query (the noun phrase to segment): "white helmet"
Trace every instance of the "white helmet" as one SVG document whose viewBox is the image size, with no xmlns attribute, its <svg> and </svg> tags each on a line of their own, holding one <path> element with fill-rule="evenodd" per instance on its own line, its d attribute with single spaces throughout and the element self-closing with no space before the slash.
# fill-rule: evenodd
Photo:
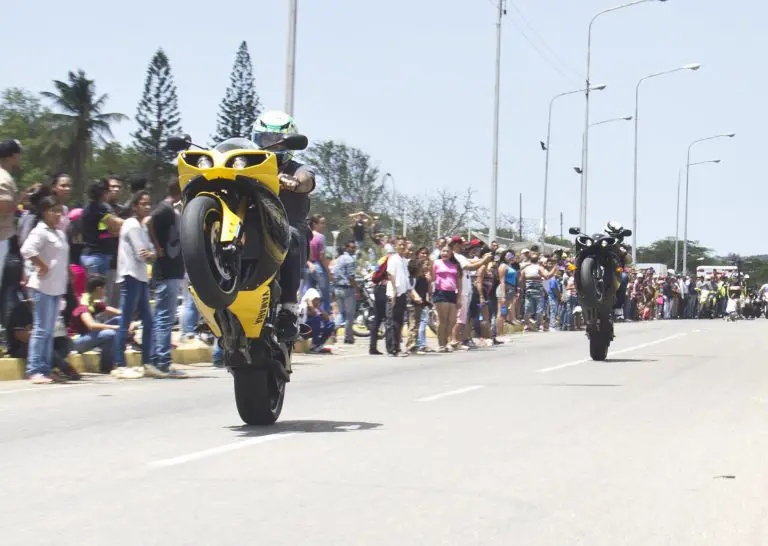
<svg viewBox="0 0 768 546">
<path fill-rule="evenodd" d="M 254 125 L 252 140 L 261 148 L 272 145 L 282 139 L 285 135 L 296 134 L 298 131 L 293 117 L 286 113 L 281 111 L 267 111 L 259 115 Z M 293 151 L 289 150 L 282 150 L 274 149 L 280 159 L 285 161 L 290 160 L 293 156 Z"/>
<path fill-rule="evenodd" d="M 616 221 L 609 221 L 604 228 L 604 232 L 612 236 L 616 236 L 620 234 L 624 231 L 624 227 L 620 223 Z"/>
</svg>

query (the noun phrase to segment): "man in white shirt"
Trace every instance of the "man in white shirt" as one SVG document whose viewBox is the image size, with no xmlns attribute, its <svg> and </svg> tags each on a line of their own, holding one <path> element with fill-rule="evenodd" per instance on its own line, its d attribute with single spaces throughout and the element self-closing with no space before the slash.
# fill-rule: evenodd
<svg viewBox="0 0 768 546">
<path fill-rule="evenodd" d="M 15 233 L 14 222 L 18 199 L 18 190 L 13 178 L 10 173 L 20 167 L 22 147 L 18 140 L 9 139 L 0 142 L 0 287 L 2 283 L 3 266 L 8 250 L 8 241 Z"/>
<path fill-rule="evenodd" d="M 405 256 L 407 251 L 407 241 L 403 238 L 397 238 L 395 245 L 396 253 L 389 256 L 387 263 L 388 279 L 386 289 L 387 300 L 386 321 L 386 343 L 387 353 L 391 356 L 408 356 L 408 351 L 400 353 L 402 330 L 405 316 L 407 300 L 407 293 L 410 287 L 410 279 Z"/>
</svg>

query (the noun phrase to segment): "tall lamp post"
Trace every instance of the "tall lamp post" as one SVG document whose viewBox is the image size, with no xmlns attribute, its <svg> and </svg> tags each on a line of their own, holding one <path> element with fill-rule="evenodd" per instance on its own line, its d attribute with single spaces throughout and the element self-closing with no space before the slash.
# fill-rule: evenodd
<svg viewBox="0 0 768 546">
<path fill-rule="evenodd" d="M 580 224 L 582 232 L 586 233 L 587 201 L 587 185 L 582 183 L 582 187 L 580 208 L 582 215 L 581 222 Z M 589 127 L 593 127 L 609 123 L 624 121 L 630 121 L 634 118 L 631 116 L 626 116 L 622 117 L 617 117 L 590 124 Z M 586 169 L 586 151 L 582 148 L 582 168 L 576 171 L 581 174 L 583 182 Z"/>
<path fill-rule="evenodd" d="M 686 169 L 685 198 L 684 229 L 683 256 L 683 262 L 682 264 L 683 274 L 687 274 L 687 260 L 688 238 L 688 213 L 689 191 L 689 175 L 691 163 L 690 162 L 690 157 L 691 149 L 695 144 L 706 141 L 721 138 L 731 138 L 735 137 L 735 133 L 724 133 L 700 139 L 694 141 L 689 145 L 687 154 Z"/>
<path fill-rule="evenodd" d="M 637 257 L 637 203 L 638 181 L 638 133 L 639 111 L 639 95 L 641 84 L 645 81 L 649 79 L 685 70 L 696 71 L 702 66 L 698 62 L 669 70 L 649 75 L 642 78 L 638 81 L 636 88 L 635 104 L 634 143 L 634 167 L 633 190 L 633 213 L 632 228 L 633 234 L 632 257 L 633 263 L 636 263 Z"/>
<path fill-rule="evenodd" d="M 289 13 L 289 30 L 287 54 L 286 80 L 285 103 L 285 112 L 293 116 L 294 114 L 294 98 L 295 76 L 296 46 L 297 8 L 298 0 L 290 0 Z"/>
<path fill-rule="evenodd" d="M 584 88 L 574 91 L 566 92 L 556 95 L 550 100 L 549 108 L 546 143 L 544 147 L 546 155 L 545 162 L 544 185 L 541 241 L 542 249 L 545 242 L 546 230 L 547 205 L 548 193 L 548 179 L 549 169 L 550 147 L 552 120 L 553 106 L 557 99 L 566 96 L 584 92 Z M 593 86 L 592 90 L 604 90 L 607 86 L 604 84 Z"/>
<path fill-rule="evenodd" d="M 391 236 L 394 238 L 395 236 L 395 225 L 396 199 L 396 195 L 395 182 L 394 177 L 388 172 L 384 174 L 382 181 L 382 186 L 384 186 L 387 178 L 391 179 L 392 185 L 392 204 L 390 208 Z"/>
<path fill-rule="evenodd" d="M 591 61 L 591 46 L 592 28 L 596 19 L 605 14 L 622 9 L 649 2 L 664 2 L 667 0 L 636 0 L 631 2 L 604 10 L 593 16 L 589 24 L 588 31 L 586 70 L 585 101 L 585 116 L 584 131 L 582 171 L 582 196 L 586 195 L 586 188 L 588 181 L 587 173 L 588 169 L 588 144 L 590 119 Z M 586 211 L 582 208 L 581 215 L 581 228 L 583 232 L 586 228 Z M 583 199 L 582 207 L 586 204 L 586 199 Z"/>
<path fill-rule="evenodd" d="M 678 174 L 676 216 L 675 245 L 674 249 L 675 255 L 674 261 L 675 267 L 675 272 L 679 275 L 678 262 L 679 232 L 680 197 L 681 181 L 683 172 L 683 168 L 681 167 Z M 691 164 L 691 166 L 703 164 L 718 164 L 722 161 L 718 159 L 712 160 L 698 162 Z"/>
</svg>

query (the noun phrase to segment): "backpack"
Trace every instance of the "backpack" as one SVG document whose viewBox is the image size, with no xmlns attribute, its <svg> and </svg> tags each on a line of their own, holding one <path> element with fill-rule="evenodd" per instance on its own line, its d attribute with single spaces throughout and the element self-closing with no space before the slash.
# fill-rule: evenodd
<svg viewBox="0 0 768 546">
<path fill-rule="evenodd" d="M 388 280 L 387 268 L 389 255 L 378 264 L 377 268 L 373 274 L 371 278 L 374 283 L 378 284 L 384 281 Z"/>
</svg>

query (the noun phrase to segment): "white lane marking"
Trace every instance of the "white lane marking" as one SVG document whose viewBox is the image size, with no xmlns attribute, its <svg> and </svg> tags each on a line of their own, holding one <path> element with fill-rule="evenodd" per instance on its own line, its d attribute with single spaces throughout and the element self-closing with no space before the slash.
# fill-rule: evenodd
<svg viewBox="0 0 768 546">
<path fill-rule="evenodd" d="M 210 457 L 249 447 L 253 445 L 274 441 L 297 435 L 297 433 L 281 433 L 279 434 L 261 436 L 205 450 L 167 459 L 156 461 L 148 464 L 152 467 L 166 467 L 178 465 Z"/>
<path fill-rule="evenodd" d="M 696 329 L 691 332 L 693 333 L 698 333 L 702 331 L 700 329 Z"/>
<path fill-rule="evenodd" d="M 426 397 L 415 400 L 418 402 L 429 402 L 444 398 L 461 394 L 477 390 L 484 388 L 484 385 L 475 385 L 441 393 Z"/>
<path fill-rule="evenodd" d="M 70 388 L 78 388 L 90 386 L 94 386 L 98 384 L 105 384 L 103 383 L 76 383 L 78 384 L 54 385 L 39 385 L 36 387 L 31 388 L 9 389 L 0 391 L 0 395 L 15 394 L 25 392 L 44 392 L 54 390 Z"/>
<path fill-rule="evenodd" d="M 609 352 L 609 358 L 612 356 L 629 352 L 655 345 L 659 344 L 686 336 L 688 333 L 680 333 L 650 342 L 627 348 L 616 351 Z M 593 361 L 590 359 L 583 359 L 581 360 L 575 361 L 547 368 L 537 370 L 538 373 L 545 373 Z"/>
</svg>

